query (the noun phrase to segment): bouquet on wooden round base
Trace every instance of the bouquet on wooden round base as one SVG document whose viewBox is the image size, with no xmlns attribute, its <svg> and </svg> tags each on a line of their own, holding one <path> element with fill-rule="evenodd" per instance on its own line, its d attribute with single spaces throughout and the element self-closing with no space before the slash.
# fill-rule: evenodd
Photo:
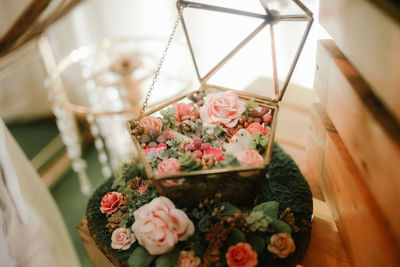
<svg viewBox="0 0 400 267">
<path fill-rule="evenodd" d="M 261 188 L 261 193 L 254 206 L 244 207 L 220 200 L 220 194 L 202 200 L 194 208 L 188 208 L 175 203 L 166 197 L 160 196 L 151 181 L 145 178 L 145 173 L 141 164 L 129 163 L 122 165 L 112 178 L 98 188 L 88 203 L 87 216 L 90 231 L 98 245 L 116 266 L 233 266 L 275 266 L 283 267 L 294 266 L 299 263 L 307 247 L 311 229 L 312 197 L 307 184 L 293 161 L 276 146 L 270 166 Z"/>
</svg>

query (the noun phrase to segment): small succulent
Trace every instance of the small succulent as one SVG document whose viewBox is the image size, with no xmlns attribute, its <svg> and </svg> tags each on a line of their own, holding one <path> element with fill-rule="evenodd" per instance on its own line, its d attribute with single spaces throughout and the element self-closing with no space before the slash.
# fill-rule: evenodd
<svg viewBox="0 0 400 267">
<path fill-rule="evenodd" d="M 189 151 L 187 151 L 183 153 L 178 153 L 179 155 L 179 159 L 181 167 L 182 167 L 187 171 L 191 171 L 198 170 L 202 168 L 201 160 L 196 158 L 196 155 L 193 154 Z"/>
<path fill-rule="evenodd" d="M 263 211 L 252 211 L 245 219 L 247 223 L 250 227 L 250 230 L 254 232 L 257 231 L 266 232 L 269 225 L 273 220 L 268 216 L 264 215 Z"/>
<path fill-rule="evenodd" d="M 194 153 L 192 154 L 195 154 L 197 158 L 202 158 L 204 150 L 205 150 L 211 147 L 211 144 L 209 143 L 203 143 L 202 139 L 200 138 L 193 138 L 193 142 L 186 145 L 185 148 L 190 151 Z"/>
<path fill-rule="evenodd" d="M 176 124 L 176 112 L 174 107 L 170 107 L 166 109 L 161 111 L 160 112 L 161 116 L 162 116 L 161 120 L 163 125 L 164 130 L 168 129 L 172 129 L 175 128 Z"/>
<path fill-rule="evenodd" d="M 253 139 L 250 144 L 250 148 L 257 150 L 262 156 L 265 152 L 269 142 L 269 136 L 264 136 L 260 133 L 256 133 L 253 135 Z"/>
<path fill-rule="evenodd" d="M 153 147 L 153 148 L 157 147 L 158 143 L 164 143 L 167 141 L 167 137 L 163 134 L 160 134 L 158 130 L 155 128 L 151 128 L 148 133 L 148 134 L 145 133 L 141 135 L 140 140 L 142 147 L 147 147 L 145 146 Z"/>
</svg>

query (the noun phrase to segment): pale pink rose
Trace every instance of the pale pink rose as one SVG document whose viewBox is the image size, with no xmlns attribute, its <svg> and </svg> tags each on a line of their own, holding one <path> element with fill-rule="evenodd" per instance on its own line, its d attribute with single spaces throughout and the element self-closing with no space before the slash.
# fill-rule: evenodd
<svg viewBox="0 0 400 267">
<path fill-rule="evenodd" d="M 268 135 L 270 131 L 270 127 L 268 126 L 263 125 L 265 124 L 261 124 L 258 122 L 254 122 L 252 123 L 245 129 L 253 135 L 258 132 L 262 134 L 264 136 Z"/>
<path fill-rule="evenodd" d="M 121 193 L 117 192 L 110 192 L 103 196 L 100 209 L 102 213 L 112 214 L 113 213 L 118 209 L 121 204 L 123 200 L 123 197 Z"/>
<path fill-rule="evenodd" d="M 178 159 L 174 158 L 168 158 L 166 159 L 165 159 L 158 164 L 158 168 L 157 173 L 159 175 L 163 175 L 172 174 L 176 173 L 180 171 L 180 163 Z"/>
<path fill-rule="evenodd" d="M 189 116 L 190 116 L 191 113 L 193 109 L 193 106 L 189 104 L 183 103 L 174 103 L 173 105 L 175 109 L 176 114 L 176 118 L 178 122 L 182 121 L 182 118 Z"/>
<path fill-rule="evenodd" d="M 173 203 L 167 198 L 162 196 L 152 200 L 151 202 L 141 207 L 134 212 L 135 222 L 132 226 L 132 230 L 140 245 L 144 246 L 149 253 L 153 255 L 159 255 L 172 251 L 177 242 L 185 240 L 194 233 L 194 226 L 192 222 L 182 210 L 176 209 Z"/>
<path fill-rule="evenodd" d="M 258 262 L 257 257 L 258 256 L 256 252 L 252 250 L 250 244 L 241 242 L 234 246 L 229 247 L 228 252 L 227 250 L 226 257 L 227 263 L 229 267 L 252 267 L 257 266 Z"/>
<path fill-rule="evenodd" d="M 201 259 L 198 257 L 196 257 L 193 251 L 181 251 L 178 259 L 176 265 L 175 263 L 175 267 L 198 267 L 201 263 Z"/>
<path fill-rule="evenodd" d="M 294 242 L 290 234 L 286 233 L 279 233 L 271 236 L 270 241 L 270 243 L 267 248 L 269 252 L 276 254 L 279 258 L 284 258 L 288 257 L 288 255 L 295 251 L 296 247 Z"/>
<path fill-rule="evenodd" d="M 255 150 L 253 150 L 249 149 L 251 150 L 247 150 L 240 152 L 237 154 L 236 155 L 237 160 L 240 162 L 241 166 L 252 166 L 259 165 L 263 164 L 264 160 L 262 156 Z"/>
<path fill-rule="evenodd" d="M 160 134 L 162 130 L 162 122 L 159 118 L 153 117 L 147 116 L 149 117 L 146 117 L 142 118 L 140 122 L 140 126 L 144 127 L 146 133 L 149 133 L 149 130 L 153 128 L 157 129 Z"/>
<path fill-rule="evenodd" d="M 182 185 L 184 183 L 185 179 L 184 178 L 181 178 L 177 179 L 170 179 L 162 180 L 161 182 L 163 185 L 168 187 Z"/>
<path fill-rule="evenodd" d="M 111 238 L 112 241 L 111 246 L 114 249 L 126 250 L 130 248 L 130 247 L 136 240 L 133 234 L 129 228 L 118 228 L 113 231 Z"/>
<path fill-rule="evenodd" d="M 207 95 L 204 105 L 200 109 L 200 117 L 203 122 L 204 126 L 213 126 L 217 124 L 221 124 L 222 126 L 230 128 L 235 127 L 241 115 L 245 111 L 244 103 L 240 101 L 237 94 L 233 91 L 227 91 L 225 92 L 215 93 Z"/>
</svg>

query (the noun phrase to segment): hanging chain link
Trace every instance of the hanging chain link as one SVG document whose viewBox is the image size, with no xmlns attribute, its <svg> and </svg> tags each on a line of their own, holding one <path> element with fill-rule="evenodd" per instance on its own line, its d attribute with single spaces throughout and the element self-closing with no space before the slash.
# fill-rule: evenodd
<svg viewBox="0 0 400 267">
<path fill-rule="evenodd" d="M 140 112 L 139 119 L 141 119 L 142 118 L 146 108 L 148 104 L 149 99 L 156 83 L 162 66 L 173 39 L 180 21 L 183 15 L 183 6 L 181 5 L 178 10 L 178 17 L 176 20 L 166 46 L 164 50 L 156 70 L 151 84 L 148 90 L 143 104 Z"/>
</svg>

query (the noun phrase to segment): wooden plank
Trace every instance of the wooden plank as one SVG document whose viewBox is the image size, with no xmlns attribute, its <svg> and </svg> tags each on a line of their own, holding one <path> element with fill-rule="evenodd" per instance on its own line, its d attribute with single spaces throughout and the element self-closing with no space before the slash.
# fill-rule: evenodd
<svg viewBox="0 0 400 267">
<path fill-rule="evenodd" d="M 350 261 L 341 239 L 337 231 L 335 224 L 315 216 L 313 220 L 312 227 L 311 237 L 309 246 L 307 251 L 301 263 L 304 267 L 338 267 L 336 266 L 345 267 L 351 267 L 352 265 Z"/>
<path fill-rule="evenodd" d="M 400 245 L 400 213 L 394 211 L 400 201 L 400 181 L 399 177 L 400 169 L 400 143 L 399 139 L 400 127 L 390 118 L 385 113 L 384 107 L 373 104 L 374 100 L 367 102 L 360 92 L 369 90 L 364 85 L 362 78 L 337 48 L 332 41 L 321 41 L 318 47 L 318 54 L 327 54 L 332 61 L 327 65 L 319 65 L 319 70 L 329 67 L 329 71 L 320 72 L 330 74 L 325 79 L 329 80 L 326 88 L 318 88 L 319 94 L 325 94 L 327 111 L 348 150 L 366 183 L 388 221 L 387 228 L 395 237 Z M 316 75 L 319 76 L 318 69 Z"/>
<path fill-rule="evenodd" d="M 389 16 L 369 1 L 363 0 L 321 0 L 319 20 L 321 24 L 329 33 L 343 52 L 360 72 L 371 86 L 375 94 L 388 106 L 399 122 L 400 120 L 400 76 L 400 49 L 400 23 Z"/>
<path fill-rule="evenodd" d="M 338 228 L 351 258 L 355 266 L 400 266 L 400 257 L 397 253 L 398 249 L 398 245 L 392 234 L 387 228 L 388 220 L 378 206 L 375 199 L 345 146 L 336 130 L 332 127 L 332 123 L 320 105 L 316 105 L 313 109 L 320 115 L 321 124 L 325 126 L 324 156 L 322 173 L 320 184 L 323 194 L 331 209 Z"/>
<path fill-rule="evenodd" d="M 90 233 L 87 224 L 87 219 L 83 219 L 78 223 L 77 228 L 78 232 L 84 246 L 92 263 L 94 267 L 115 267 L 102 252 L 97 246 Z"/>
</svg>

